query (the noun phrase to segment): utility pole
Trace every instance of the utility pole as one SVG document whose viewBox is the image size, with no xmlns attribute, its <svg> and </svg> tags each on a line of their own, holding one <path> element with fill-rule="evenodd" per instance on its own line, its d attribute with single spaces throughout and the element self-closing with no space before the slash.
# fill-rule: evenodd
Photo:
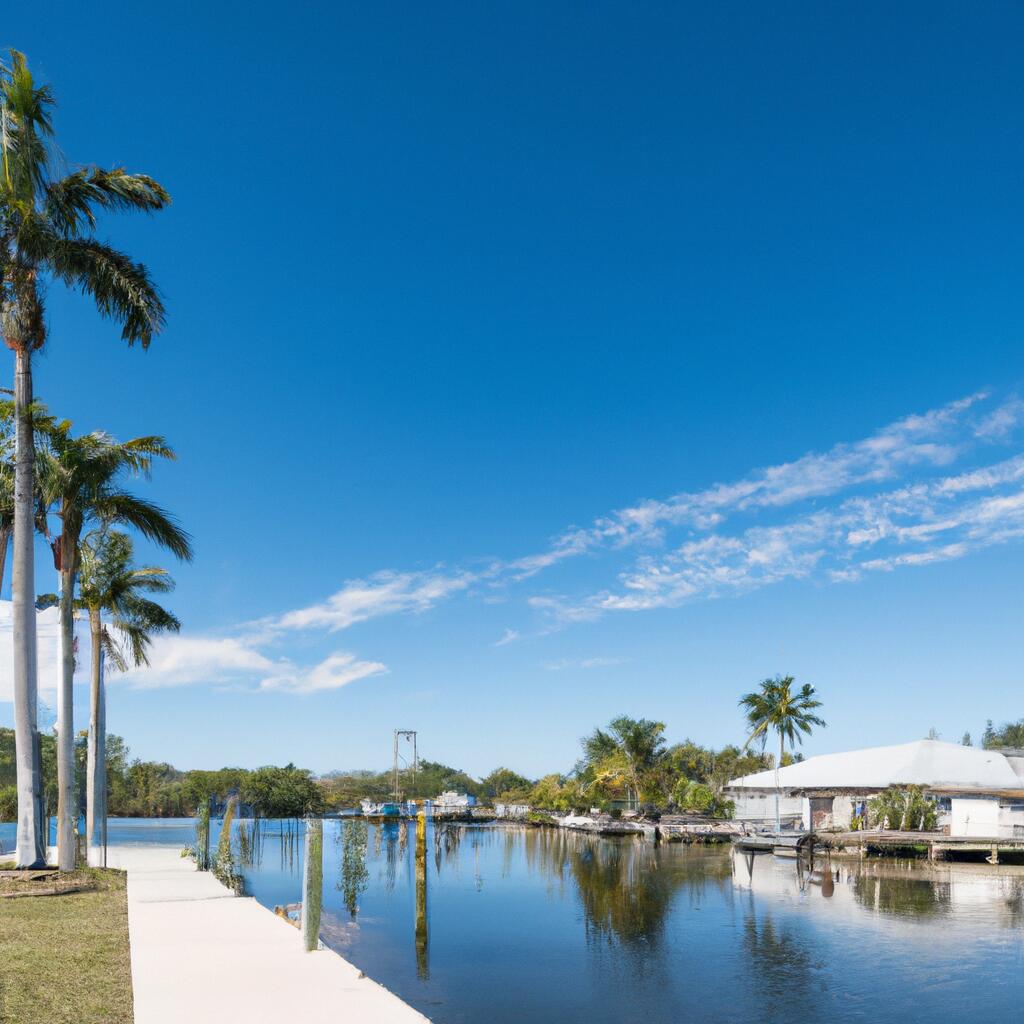
<svg viewBox="0 0 1024 1024">
<path fill-rule="evenodd" d="M 396 803 L 401 801 L 402 793 L 400 787 L 399 758 L 399 741 L 401 737 L 411 741 L 413 748 L 412 770 L 413 774 L 413 788 L 415 789 L 418 768 L 417 735 L 416 730 L 405 730 L 395 729 L 394 733 L 393 746 L 393 768 L 392 785 L 393 798 Z"/>
</svg>

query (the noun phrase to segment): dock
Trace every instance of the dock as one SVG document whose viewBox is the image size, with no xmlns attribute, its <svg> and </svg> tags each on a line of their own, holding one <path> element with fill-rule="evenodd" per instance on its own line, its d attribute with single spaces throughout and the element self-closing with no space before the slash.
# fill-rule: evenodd
<svg viewBox="0 0 1024 1024">
<path fill-rule="evenodd" d="M 128 914 L 135 1024 L 178 1024 L 186 1020 L 272 1022 L 296 1019 L 308 1024 L 335 1024 L 339 1019 L 354 1024 L 428 1024 L 428 1019 L 330 949 L 306 952 L 295 929 L 251 898 L 236 896 L 208 872 L 197 872 L 192 861 L 181 857 L 178 848 L 111 846 L 109 864 L 127 871 Z"/>
<path fill-rule="evenodd" d="M 927 854 L 929 860 L 955 859 L 959 855 L 982 855 L 989 864 L 998 864 L 1003 855 L 1024 856 L 1024 837 L 986 837 L 950 836 L 935 832 L 864 830 L 817 835 L 816 843 L 834 852 L 853 852 L 865 855 L 872 853 L 892 853 L 904 850 Z"/>
</svg>

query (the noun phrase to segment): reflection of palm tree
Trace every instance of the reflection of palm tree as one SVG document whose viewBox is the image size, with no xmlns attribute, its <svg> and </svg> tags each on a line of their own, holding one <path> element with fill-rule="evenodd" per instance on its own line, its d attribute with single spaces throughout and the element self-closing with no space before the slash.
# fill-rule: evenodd
<svg viewBox="0 0 1024 1024">
<path fill-rule="evenodd" d="M 672 860 L 671 864 L 663 862 L 661 849 L 650 844 L 629 839 L 617 841 L 580 835 L 562 835 L 561 848 L 549 851 L 555 856 L 566 855 L 583 904 L 589 934 L 616 939 L 625 944 L 643 943 L 648 948 L 661 938 L 673 900 L 684 885 L 697 897 L 707 882 L 721 883 L 728 877 L 729 863 L 725 857 L 705 858 L 697 854 Z"/>
<path fill-rule="evenodd" d="M 337 840 L 341 846 L 341 877 L 336 887 L 342 894 L 344 904 L 352 919 L 356 919 L 359 897 L 367 889 L 369 874 L 366 864 L 366 858 L 368 846 L 368 827 L 365 820 L 354 819 L 342 823 Z"/>
<path fill-rule="evenodd" d="M 853 891 L 855 900 L 867 909 L 900 916 L 927 916 L 950 913 L 951 908 L 950 882 L 942 882 L 930 877 L 890 876 L 862 869 L 853 875 Z"/>
</svg>

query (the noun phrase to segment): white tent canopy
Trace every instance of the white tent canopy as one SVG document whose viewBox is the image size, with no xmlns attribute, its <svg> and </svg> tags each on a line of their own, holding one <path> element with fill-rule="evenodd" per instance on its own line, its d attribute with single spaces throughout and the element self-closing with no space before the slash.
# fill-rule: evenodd
<svg viewBox="0 0 1024 1024">
<path fill-rule="evenodd" d="M 767 770 L 732 780 L 729 789 L 774 789 L 778 784 L 783 790 L 845 788 L 871 790 L 896 785 L 922 785 L 934 788 L 1008 790 L 1024 788 L 1024 782 L 1001 752 L 933 740 L 919 740 L 913 742 L 817 756 L 776 770 Z"/>
</svg>

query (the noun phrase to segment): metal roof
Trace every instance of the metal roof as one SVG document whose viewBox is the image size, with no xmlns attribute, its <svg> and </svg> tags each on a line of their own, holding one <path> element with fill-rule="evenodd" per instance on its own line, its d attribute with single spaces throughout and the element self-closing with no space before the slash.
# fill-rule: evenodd
<svg viewBox="0 0 1024 1024">
<path fill-rule="evenodd" d="M 892 785 L 916 785 L 987 790 L 1012 790 L 1022 788 L 1022 779 L 1001 752 L 933 740 L 919 740 L 913 742 L 817 756 L 779 769 L 777 783 L 775 770 L 771 769 L 731 780 L 729 788 L 773 789 L 777 784 L 785 789 L 859 788 L 882 789 Z"/>
</svg>

